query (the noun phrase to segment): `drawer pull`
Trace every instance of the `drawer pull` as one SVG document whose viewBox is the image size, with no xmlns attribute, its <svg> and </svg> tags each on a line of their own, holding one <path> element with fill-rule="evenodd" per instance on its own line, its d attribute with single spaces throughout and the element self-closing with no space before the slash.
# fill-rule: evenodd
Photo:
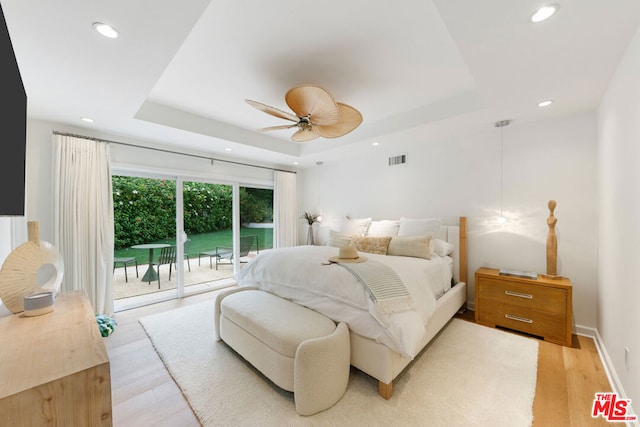
<svg viewBox="0 0 640 427">
<path fill-rule="evenodd" d="M 525 318 L 512 315 L 509 314 L 505 314 L 505 317 L 509 319 L 525 323 L 529 323 L 529 324 L 533 323 L 533 320 Z"/>
<path fill-rule="evenodd" d="M 511 291 L 505 291 L 505 294 L 511 296 L 512 296 L 529 299 L 533 299 L 533 295 L 529 294 L 520 293 Z"/>
</svg>

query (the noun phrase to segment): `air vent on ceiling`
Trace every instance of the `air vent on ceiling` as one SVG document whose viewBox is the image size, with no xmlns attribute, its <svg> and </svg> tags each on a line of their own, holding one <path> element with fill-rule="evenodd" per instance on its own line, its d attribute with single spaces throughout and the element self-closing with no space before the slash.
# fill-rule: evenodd
<svg viewBox="0 0 640 427">
<path fill-rule="evenodd" d="M 407 155 L 405 154 L 401 154 L 403 155 L 400 155 L 389 157 L 388 161 L 388 165 L 391 166 L 399 165 L 407 163 Z"/>
</svg>

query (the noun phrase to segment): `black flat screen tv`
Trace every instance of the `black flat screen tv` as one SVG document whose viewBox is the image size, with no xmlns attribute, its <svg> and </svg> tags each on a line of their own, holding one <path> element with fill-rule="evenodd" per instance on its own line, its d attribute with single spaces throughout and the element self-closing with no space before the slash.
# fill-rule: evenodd
<svg viewBox="0 0 640 427">
<path fill-rule="evenodd" d="M 5 19 L 4 13 L 0 4 L 0 13 L 2 20 L 0 27 L 0 64 L 1 69 L 0 78 L 0 98 L 2 105 L 0 117 L 0 216 L 24 216 L 25 206 L 25 168 L 26 146 L 27 98 Z"/>
</svg>

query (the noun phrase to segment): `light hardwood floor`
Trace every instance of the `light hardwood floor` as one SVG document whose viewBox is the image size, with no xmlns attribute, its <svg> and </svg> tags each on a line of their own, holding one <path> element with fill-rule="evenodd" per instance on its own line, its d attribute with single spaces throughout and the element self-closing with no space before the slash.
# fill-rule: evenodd
<svg viewBox="0 0 640 427">
<path fill-rule="evenodd" d="M 175 427 L 199 425 L 198 421 L 179 389 L 168 373 L 138 321 L 141 317 L 215 298 L 216 292 L 214 291 L 121 312 L 115 314 L 118 325 L 115 333 L 104 340 L 110 358 L 111 370 L 113 414 L 114 426 L 168 426 Z M 608 424 L 603 418 L 593 419 L 590 414 L 595 392 L 612 391 L 593 341 L 589 338 L 574 335 L 572 348 L 540 341 L 536 393 L 533 409 L 534 419 L 533 427 L 560 426 L 603 426 Z M 473 311 L 469 311 L 458 317 L 473 322 Z"/>
</svg>

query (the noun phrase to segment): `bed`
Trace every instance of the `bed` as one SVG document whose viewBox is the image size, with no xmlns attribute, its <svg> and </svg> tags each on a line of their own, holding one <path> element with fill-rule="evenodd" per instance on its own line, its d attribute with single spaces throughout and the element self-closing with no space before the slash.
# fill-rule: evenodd
<svg viewBox="0 0 640 427">
<path fill-rule="evenodd" d="M 467 259 L 466 254 L 466 217 L 460 217 L 454 225 L 442 225 L 430 236 L 432 252 L 429 260 L 396 252 L 385 255 L 360 251 L 359 255 L 368 259 L 364 264 L 390 272 L 400 280 L 413 305 L 402 309 L 384 309 L 367 289 L 353 264 L 337 264 L 328 261 L 339 252 L 336 246 L 301 246 L 263 251 L 242 268 L 235 276 L 239 286 L 253 286 L 317 311 L 337 322 L 345 322 L 349 326 L 351 346 L 351 365 L 378 380 L 380 396 L 390 399 L 393 392 L 393 381 L 466 302 Z M 447 254 L 436 254 L 433 250 L 433 242 L 448 242 Z M 411 237 L 395 237 L 394 243 Z"/>
</svg>

